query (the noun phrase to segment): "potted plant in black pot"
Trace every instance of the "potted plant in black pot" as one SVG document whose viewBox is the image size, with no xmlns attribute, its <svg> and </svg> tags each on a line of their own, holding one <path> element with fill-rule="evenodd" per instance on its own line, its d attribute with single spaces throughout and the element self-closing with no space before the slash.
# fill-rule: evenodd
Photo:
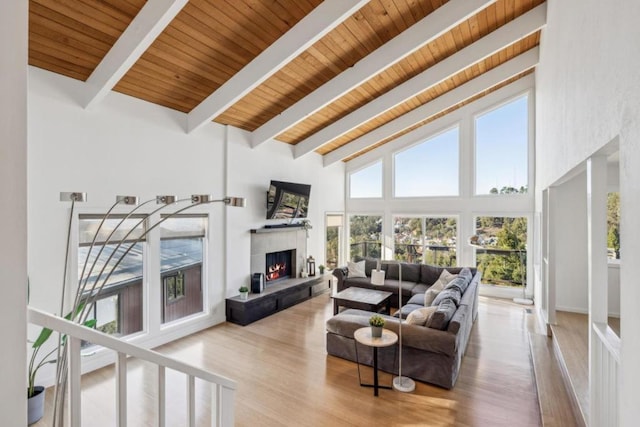
<svg viewBox="0 0 640 427">
<path fill-rule="evenodd" d="M 384 319 L 379 315 L 374 315 L 369 318 L 369 323 L 371 327 L 371 336 L 374 338 L 378 337 L 378 338 L 382 336 L 382 330 L 385 323 Z"/>
<path fill-rule="evenodd" d="M 47 364 L 56 363 L 56 354 L 58 350 L 58 346 L 53 346 L 55 347 L 43 356 L 39 356 L 44 344 L 47 342 L 53 333 L 51 329 L 44 327 L 32 345 L 32 353 L 28 367 L 28 387 L 27 391 L 28 403 L 28 424 L 30 425 L 36 422 L 42 418 L 44 413 L 45 388 L 35 383 L 38 370 Z M 96 323 L 96 319 L 90 319 L 83 323 L 86 327 L 94 328 Z M 76 315 L 82 311 L 84 304 L 81 304 L 76 310 Z M 63 345 L 66 340 L 66 335 L 63 335 L 61 341 Z M 64 318 L 70 320 L 71 312 Z"/>
</svg>

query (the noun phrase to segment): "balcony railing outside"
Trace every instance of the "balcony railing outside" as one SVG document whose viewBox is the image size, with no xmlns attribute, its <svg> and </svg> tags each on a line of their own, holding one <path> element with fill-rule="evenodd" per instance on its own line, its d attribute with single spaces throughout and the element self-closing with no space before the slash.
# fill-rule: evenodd
<svg viewBox="0 0 640 427">
<path fill-rule="evenodd" d="M 494 285 L 516 287 L 521 287 L 526 281 L 527 274 L 526 267 L 526 250 L 491 248 L 476 248 L 476 265 L 483 273 L 483 282 Z M 456 247 L 437 245 L 395 244 L 395 258 L 401 261 L 413 263 L 423 263 L 445 267 L 457 265 L 457 254 Z M 350 244 L 351 259 L 364 258 L 380 258 L 382 244 L 378 241 L 366 241 Z"/>
<path fill-rule="evenodd" d="M 493 248 L 476 248 L 476 265 L 478 269 L 482 271 L 482 279 L 483 283 L 505 286 L 520 287 L 526 284 L 527 271 L 526 270 L 526 259 L 527 255 L 526 250 Z"/>
</svg>

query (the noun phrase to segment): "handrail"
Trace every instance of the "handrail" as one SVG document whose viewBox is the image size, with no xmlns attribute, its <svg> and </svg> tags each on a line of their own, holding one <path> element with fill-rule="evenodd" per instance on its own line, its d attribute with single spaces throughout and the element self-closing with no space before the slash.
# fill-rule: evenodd
<svg viewBox="0 0 640 427">
<path fill-rule="evenodd" d="M 615 333 L 607 324 L 599 322 L 592 322 L 592 328 L 596 334 L 600 339 L 604 346 L 619 365 L 620 362 L 620 354 L 621 340 Z"/>
<path fill-rule="evenodd" d="M 117 410 L 116 427 L 127 427 L 127 355 L 158 365 L 158 399 L 157 403 L 159 427 L 165 427 L 166 423 L 165 367 L 187 375 L 187 426 L 196 427 L 195 396 L 195 377 L 212 384 L 213 399 L 211 408 L 212 416 L 212 425 L 219 427 L 231 427 L 234 423 L 234 406 L 236 383 L 228 378 L 202 370 L 161 354 L 152 350 L 145 349 L 43 311 L 27 306 L 27 317 L 29 322 L 58 332 L 68 336 L 69 354 L 68 370 L 69 374 L 66 384 L 69 388 L 69 426 L 74 427 L 81 427 L 81 376 L 80 347 L 83 340 L 102 346 L 117 353 L 116 364 L 116 406 Z M 63 422 L 61 417 L 59 422 Z"/>
<path fill-rule="evenodd" d="M 122 353 L 193 376 L 200 378 L 209 382 L 218 384 L 231 390 L 236 390 L 236 382 L 230 379 L 181 362 L 152 350 L 145 349 L 86 327 L 32 307 L 27 307 L 27 315 L 29 323 L 36 324 L 110 349 Z"/>
</svg>

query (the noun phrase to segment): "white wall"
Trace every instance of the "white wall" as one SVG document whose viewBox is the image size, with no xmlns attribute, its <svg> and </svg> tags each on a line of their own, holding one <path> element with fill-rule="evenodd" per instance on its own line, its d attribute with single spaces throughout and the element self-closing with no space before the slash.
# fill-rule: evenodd
<svg viewBox="0 0 640 427">
<path fill-rule="evenodd" d="M 556 306 L 557 310 L 586 313 L 588 309 L 588 283 L 587 256 L 586 173 L 582 172 L 570 180 L 555 188 L 558 193 L 558 201 L 556 221 L 562 226 L 556 228 L 556 234 L 550 238 L 555 239 L 556 251 L 555 267 L 556 275 Z"/>
<path fill-rule="evenodd" d="M 138 345 L 155 346 L 225 320 L 225 297 L 236 294 L 240 285 L 249 283 L 250 269 L 250 229 L 265 226 L 266 192 L 271 179 L 312 184 L 309 219 L 314 226 L 310 233 L 308 252 L 318 260 L 317 264 L 324 263 L 324 212 L 344 210 L 344 167 L 343 163 L 323 168 L 321 156 L 313 153 L 294 161 L 290 145 L 271 141 L 254 150 L 250 148 L 247 132 L 211 123 L 191 134 L 185 134 L 185 114 L 113 92 L 94 109 L 84 110 L 76 100 L 83 99 L 84 83 L 35 68 L 30 68 L 29 113 L 29 272 L 32 289 L 31 305 L 52 312 L 59 312 L 65 245 L 70 203 L 58 201 L 60 191 L 87 191 L 88 202 L 76 204 L 78 212 L 103 213 L 113 204 L 116 195 L 137 195 L 143 201 L 161 194 L 174 194 L 182 198 L 194 194 L 211 193 L 215 197 L 236 196 L 248 198 L 247 209 L 228 207 L 216 203 L 198 211 L 210 213 L 208 291 L 205 314 L 173 326 L 161 326 L 158 320 L 161 297 L 157 267 L 149 263 L 147 270 L 147 287 L 145 291 L 149 301 L 145 329 L 148 333 L 132 338 Z M 110 362 L 111 357 L 99 355 L 85 362 L 85 371 Z M 36 335 L 38 329 L 31 326 L 29 335 Z M 148 212 L 156 207 L 151 203 Z"/>
<path fill-rule="evenodd" d="M 617 136 L 620 144 L 620 181 L 622 224 L 621 248 L 622 262 L 620 271 L 621 285 L 621 318 L 626 328 L 622 329 L 621 366 L 621 426 L 633 426 L 640 417 L 640 407 L 634 399 L 635 388 L 640 380 L 640 367 L 637 362 L 640 357 L 640 311 L 636 308 L 640 297 L 640 289 L 637 285 L 637 272 L 633 265 L 640 256 L 640 222 L 636 220 L 640 215 L 640 90 L 638 74 L 640 67 L 640 26 L 636 25 L 640 17 L 640 2 L 630 0 L 617 2 L 604 2 L 597 0 L 558 0 L 548 2 L 547 26 L 542 35 L 540 64 L 536 72 L 536 122 L 537 194 Z M 629 267 L 625 268 L 625 260 L 629 260 Z"/>
<path fill-rule="evenodd" d="M 0 270 L 2 274 L 2 297 L 0 301 L 0 322 L 3 326 L 0 333 L 3 350 L 2 362 L 0 366 L 0 411 L 2 424 L 26 425 L 27 402 L 26 397 L 27 378 L 26 359 L 26 300 L 27 268 L 27 64 L 28 41 L 28 1 L 9 1 L 2 3 L 0 17 L 0 103 L 0 197 L 2 201 L 0 208 L 0 231 L 3 241 L 0 251 Z"/>
<path fill-rule="evenodd" d="M 313 227 L 309 232 L 308 254 L 316 258 L 316 265 L 325 264 L 324 255 L 324 217 L 326 212 L 344 212 L 344 163 L 340 162 L 325 168 L 320 155 L 312 153 L 293 160 L 291 145 L 271 141 L 252 149 L 250 144 L 249 133 L 235 128 L 229 128 L 228 161 L 229 166 L 228 185 L 228 195 L 241 194 L 248 198 L 247 209 L 229 211 L 227 237 L 229 257 L 227 263 L 228 296 L 236 295 L 239 285 L 250 285 L 250 229 L 258 229 L 269 223 L 282 221 L 266 220 L 266 194 L 271 179 L 312 185 L 309 206 L 309 220 Z"/>
</svg>

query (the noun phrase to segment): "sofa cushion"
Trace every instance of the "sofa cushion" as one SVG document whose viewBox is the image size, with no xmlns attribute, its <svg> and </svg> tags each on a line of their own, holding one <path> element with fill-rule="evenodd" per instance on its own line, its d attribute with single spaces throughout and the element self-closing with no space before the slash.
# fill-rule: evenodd
<svg viewBox="0 0 640 427">
<path fill-rule="evenodd" d="M 460 295 L 464 294 L 469 284 L 469 281 L 468 281 L 463 277 L 458 276 L 453 280 L 449 283 L 447 285 L 444 290 L 453 289 L 457 289 L 460 293 Z"/>
<path fill-rule="evenodd" d="M 445 300 L 449 299 L 453 301 L 456 307 L 460 304 L 461 297 L 461 293 L 457 287 L 452 287 L 454 288 L 445 289 L 440 292 L 433 301 L 431 305 L 433 306 L 437 306 Z"/>
<path fill-rule="evenodd" d="M 422 294 L 414 294 L 407 302 L 407 304 L 412 304 L 423 305 L 424 307 L 424 295 Z"/>
<path fill-rule="evenodd" d="M 458 274 L 458 277 L 463 277 L 467 282 L 467 284 L 471 281 L 472 277 L 473 276 L 471 270 L 467 267 L 463 267 Z"/>
<path fill-rule="evenodd" d="M 438 306 L 436 311 L 432 314 L 429 320 L 427 321 L 426 326 L 430 328 L 436 329 L 443 330 L 447 329 L 449 322 L 452 318 L 457 309 L 454 301 L 448 298 L 441 302 Z"/>
<path fill-rule="evenodd" d="M 420 280 L 420 264 L 401 263 L 402 267 L 402 281 L 413 282 L 414 284 Z M 395 280 L 399 279 L 400 268 L 398 264 L 385 264 L 386 274 L 386 278 Z"/>
<path fill-rule="evenodd" d="M 349 272 L 348 277 L 351 278 L 362 278 L 367 277 L 365 273 L 365 261 L 363 260 L 358 262 L 353 262 L 349 261 L 347 264 Z"/>
<path fill-rule="evenodd" d="M 398 318 L 401 312 L 403 320 L 404 319 L 406 319 L 410 313 L 418 309 L 423 308 L 425 307 L 421 304 L 416 304 L 410 303 L 403 305 L 401 309 L 396 311 L 393 315 L 393 317 Z"/>
<path fill-rule="evenodd" d="M 426 264 L 421 264 L 420 267 L 421 270 L 420 275 L 420 282 L 430 286 L 436 282 L 440 276 L 444 268 Z"/>
<path fill-rule="evenodd" d="M 407 316 L 406 321 L 407 324 L 415 325 L 424 326 L 427 321 L 431 316 L 437 309 L 437 307 L 425 307 L 414 310 Z"/>
<path fill-rule="evenodd" d="M 357 262 L 363 261 L 365 262 L 364 267 L 365 275 L 367 276 L 371 276 L 371 271 L 376 268 L 377 264 L 379 260 L 375 258 L 367 257 L 356 257 L 355 260 Z"/>
</svg>

